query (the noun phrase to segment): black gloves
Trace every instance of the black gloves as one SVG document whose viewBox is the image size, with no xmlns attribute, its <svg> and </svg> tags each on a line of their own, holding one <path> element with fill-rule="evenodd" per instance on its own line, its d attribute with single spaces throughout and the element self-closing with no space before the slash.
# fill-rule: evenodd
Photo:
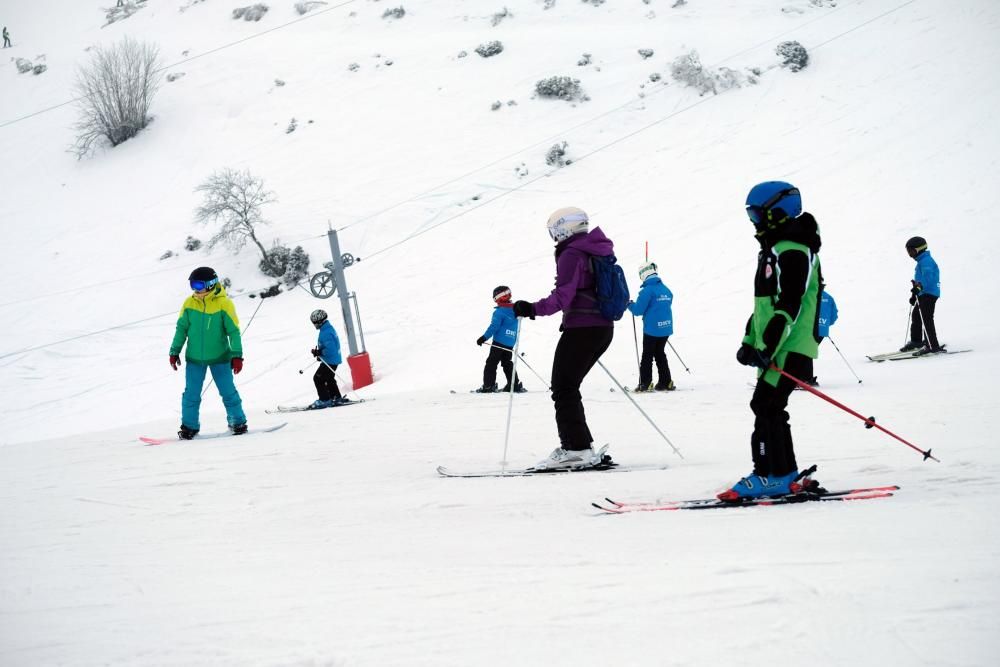
<svg viewBox="0 0 1000 667">
<path fill-rule="evenodd" d="M 771 366 L 771 357 L 764 352 L 756 349 L 748 344 L 743 343 L 735 356 L 737 360 L 741 365 L 751 366 L 766 370 Z"/>
<path fill-rule="evenodd" d="M 513 312 L 516 317 L 528 317 L 531 319 L 535 319 L 535 310 L 533 304 L 526 301 L 520 300 L 513 303 Z"/>
<path fill-rule="evenodd" d="M 916 304 L 917 298 L 915 294 L 911 294 L 909 298 L 909 305 L 913 306 Z"/>
<path fill-rule="evenodd" d="M 477 340 L 476 342 L 478 346 L 482 346 L 485 343 L 486 339 L 484 336 L 480 336 Z"/>
<path fill-rule="evenodd" d="M 915 296 L 918 295 L 921 290 L 922 292 L 922 284 L 917 281 L 911 281 L 912 285 L 911 290 L 911 294 Z"/>
<path fill-rule="evenodd" d="M 321 353 L 320 349 L 318 348 L 314 348 L 310 351 L 314 357 L 319 357 Z"/>
</svg>

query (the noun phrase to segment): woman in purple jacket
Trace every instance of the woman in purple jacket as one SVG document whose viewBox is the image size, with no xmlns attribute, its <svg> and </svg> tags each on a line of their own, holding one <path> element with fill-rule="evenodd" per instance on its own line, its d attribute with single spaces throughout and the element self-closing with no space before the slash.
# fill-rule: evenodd
<svg viewBox="0 0 1000 667">
<path fill-rule="evenodd" d="M 587 424 L 579 389 L 584 378 L 610 345 L 613 337 L 613 322 L 603 317 L 598 309 L 594 275 L 590 257 L 613 255 L 613 244 L 599 228 L 588 230 L 588 215 L 574 206 L 556 210 L 548 219 L 548 232 L 555 242 L 556 284 L 550 295 L 536 302 L 518 301 L 514 304 L 514 314 L 518 317 L 548 316 L 562 311 L 561 336 L 556 348 L 552 368 L 551 387 L 560 446 L 535 467 L 551 469 L 584 467 L 598 463 L 592 447 L 593 438 Z"/>
</svg>

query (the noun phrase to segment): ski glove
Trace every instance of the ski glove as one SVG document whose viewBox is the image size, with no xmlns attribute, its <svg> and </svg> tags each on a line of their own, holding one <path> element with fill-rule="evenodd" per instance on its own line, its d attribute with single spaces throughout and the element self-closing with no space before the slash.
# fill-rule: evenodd
<svg viewBox="0 0 1000 667">
<path fill-rule="evenodd" d="M 321 352 L 319 348 L 314 348 L 311 350 L 311 354 L 315 357 L 319 357 L 321 354 Z"/>
<path fill-rule="evenodd" d="M 912 285 L 911 289 L 911 293 L 915 296 L 922 290 L 922 284 L 917 281 L 911 281 Z"/>
<path fill-rule="evenodd" d="M 763 369 L 768 369 L 771 364 L 771 358 L 764 352 L 756 349 L 748 344 L 743 343 L 735 356 L 737 360 L 742 365 L 755 367 Z"/>
<path fill-rule="evenodd" d="M 527 317 L 531 319 L 535 319 L 535 309 L 532 303 L 520 300 L 513 303 L 513 312 L 516 317 Z"/>
<path fill-rule="evenodd" d="M 175 372 L 181 364 L 180 357 L 177 355 L 169 355 L 169 362 Z"/>
<path fill-rule="evenodd" d="M 482 346 L 485 343 L 486 339 L 484 336 L 480 336 L 477 340 L 476 342 L 478 346 Z"/>
<path fill-rule="evenodd" d="M 243 367 L 243 359 L 238 357 L 234 357 L 231 361 L 232 370 L 234 374 L 239 374 Z"/>
<path fill-rule="evenodd" d="M 915 294 L 911 294 L 910 298 L 909 299 L 909 305 L 913 307 L 916 303 L 917 298 Z"/>
</svg>

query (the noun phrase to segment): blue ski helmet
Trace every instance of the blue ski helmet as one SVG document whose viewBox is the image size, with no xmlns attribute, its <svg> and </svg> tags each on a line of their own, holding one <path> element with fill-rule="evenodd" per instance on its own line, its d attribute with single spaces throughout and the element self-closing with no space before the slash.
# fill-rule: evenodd
<svg viewBox="0 0 1000 667">
<path fill-rule="evenodd" d="M 748 193 L 746 201 L 746 211 L 751 221 L 758 228 L 772 229 L 789 219 L 798 217 L 802 211 L 800 191 L 794 186 L 784 181 L 769 181 L 757 184 Z"/>
</svg>

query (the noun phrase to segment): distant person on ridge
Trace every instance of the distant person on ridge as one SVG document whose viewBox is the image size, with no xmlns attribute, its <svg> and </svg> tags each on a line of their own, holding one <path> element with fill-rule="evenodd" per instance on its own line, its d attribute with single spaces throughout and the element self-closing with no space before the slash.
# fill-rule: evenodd
<svg viewBox="0 0 1000 667">
<path fill-rule="evenodd" d="M 2 31 L 3 43 L 3 48 L 7 48 L 11 46 L 11 43 L 8 30 L 6 26 L 4 26 Z"/>
<path fill-rule="evenodd" d="M 593 257 L 613 257 L 613 244 L 600 228 L 588 229 L 589 221 L 587 214 L 579 208 L 569 207 L 557 210 L 548 218 L 548 233 L 555 243 L 556 284 L 550 295 L 536 302 L 517 301 L 512 308 L 516 317 L 546 316 L 562 311 L 561 336 L 556 347 L 552 366 L 551 387 L 560 446 L 535 467 L 549 469 L 586 467 L 600 463 L 592 447 L 593 437 L 588 427 L 579 389 L 583 380 L 610 345 L 614 331 L 613 322 L 602 315 L 598 307 Z"/>
<path fill-rule="evenodd" d="M 642 352 L 639 371 L 640 377 L 635 392 L 660 391 L 671 391 L 675 389 L 664 348 L 673 332 L 672 315 L 672 292 L 662 281 L 658 275 L 658 268 L 655 262 L 645 261 L 639 268 L 639 275 L 642 285 L 635 302 L 629 302 L 628 309 L 634 316 L 641 316 L 643 321 L 643 335 Z M 654 387 L 652 380 L 652 367 L 654 359 L 656 363 L 658 380 Z"/>
<path fill-rule="evenodd" d="M 313 379 L 318 396 L 317 400 L 310 405 L 310 409 L 319 409 L 331 407 L 347 402 L 341 394 L 336 378 L 335 371 L 342 362 L 342 358 L 340 342 L 333 326 L 329 321 L 326 311 L 318 309 L 311 313 L 310 320 L 319 332 L 317 346 L 310 351 L 320 361 L 319 366 L 314 374 Z"/>
<path fill-rule="evenodd" d="M 912 308 L 910 339 L 899 351 L 915 350 L 917 355 L 945 352 L 944 348 L 939 345 L 934 319 L 935 305 L 940 296 L 940 271 L 928 248 L 928 244 L 923 237 L 916 236 L 908 239 L 905 245 L 908 254 L 916 263 L 914 277 L 911 281 L 911 295 L 909 301 Z"/>
<path fill-rule="evenodd" d="M 229 426 L 234 435 L 247 433 L 247 420 L 242 408 L 241 398 L 235 386 L 233 375 L 241 372 L 243 365 L 242 345 L 238 319 L 234 305 L 228 296 L 215 271 L 209 267 L 199 267 L 190 274 L 189 281 L 193 293 L 183 303 L 176 325 L 175 333 L 169 352 L 169 363 L 176 372 L 181 363 L 179 355 L 187 342 L 185 360 L 187 364 L 185 388 L 182 398 L 182 421 L 178 436 L 189 441 L 199 432 L 201 392 L 206 374 L 210 370 L 225 407 Z"/>
<path fill-rule="evenodd" d="M 784 495 L 819 485 L 811 479 L 797 480 L 798 474 L 787 410 L 788 400 L 796 384 L 773 369 L 772 365 L 803 381 L 813 378 L 813 361 L 818 355 L 818 342 L 815 335 L 822 281 L 819 253 L 821 243 L 816 221 L 810 213 L 802 213 L 800 190 L 785 182 L 773 181 L 758 184 L 751 189 L 746 200 L 747 213 L 755 228 L 760 247 L 754 284 L 754 310 L 747 323 L 744 338 L 736 356 L 738 363 L 758 368 L 758 379 L 750 405 L 755 417 L 751 443 L 753 471 L 717 497 L 721 500 L 735 502 L 748 498 Z"/>
<path fill-rule="evenodd" d="M 476 341 L 477 345 L 481 346 L 489 340 L 493 340 L 483 371 L 483 383 L 476 393 L 497 393 L 496 374 L 497 364 L 501 366 L 507 381 L 505 387 L 498 391 L 510 392 L 513 374 L 512 351 L 515 344 L 518 330 L 518 321 L 514 314 L 510 288 L 502 284 L 493 290 L 493 300 L 496 304 L 489 327 Z M 514 379 L 514 391 L 519 393 L 525 391 L 519 379 Z"/>
</svg>

